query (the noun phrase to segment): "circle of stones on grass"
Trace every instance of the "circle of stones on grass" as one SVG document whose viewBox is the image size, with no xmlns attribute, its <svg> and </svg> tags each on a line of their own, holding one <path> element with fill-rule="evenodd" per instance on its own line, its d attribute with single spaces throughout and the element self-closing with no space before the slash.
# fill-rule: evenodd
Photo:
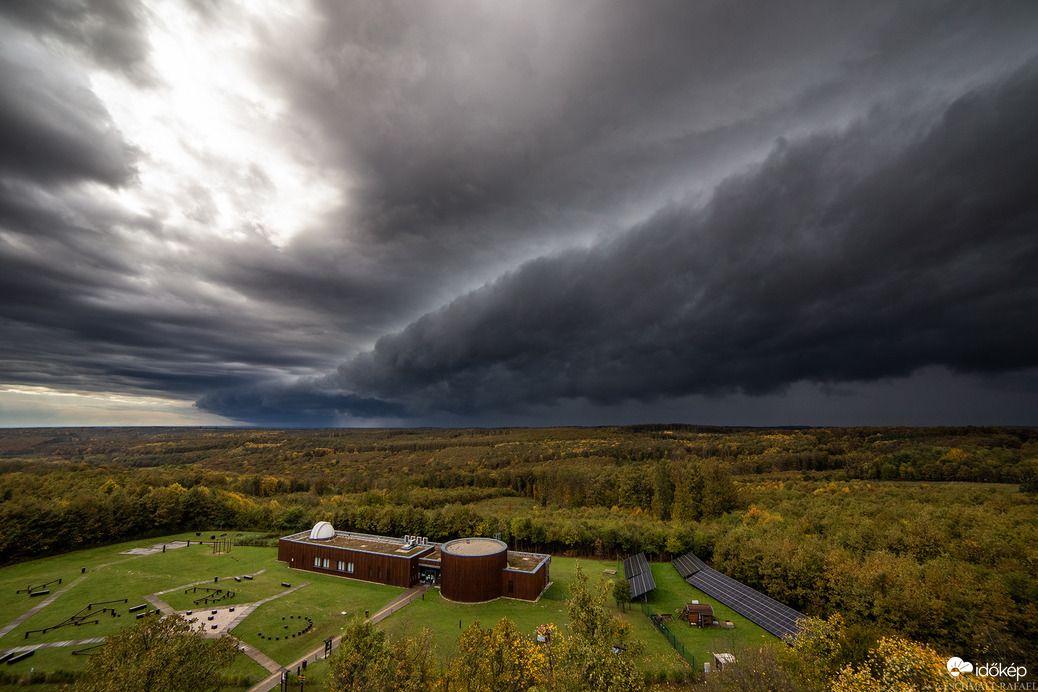
<svg viewBox="0 0 1038 692">
<path fill-rule="evenodd" d="M 278 641 L 297 637 L 309 632 L 313 627 L 313 622 L 311 618 L 307 616 L 301 616 L 290 615 L 281 617 L 283 626 L 277 635 L 265 634 L 259 631 L 258 638 L 269 641 Z M 296 631 L 292 631 L 298 626 L 300 628 Z"/>
</svg>

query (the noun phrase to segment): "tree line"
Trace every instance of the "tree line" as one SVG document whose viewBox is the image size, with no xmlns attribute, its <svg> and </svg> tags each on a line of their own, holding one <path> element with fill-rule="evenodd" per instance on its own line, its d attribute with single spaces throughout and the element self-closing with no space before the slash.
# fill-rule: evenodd
<svg viewBox="0 0 1038 692">
<path fill-rule="evenodd" d="M 716 430 L 681 425 L 631 428 L 465 431 L 314 431 L 174 429 L 2 431 L 0 441 L 0 563 L 132 538 L 191 530 L 245 530 L 266 532 L 273 539 L 325 520 L 344 530 L 393 535 L 423 535 L 435 541 L 498 533 L 516 549 L 609 559 L 646 551 L 650 559 L 667 560 L 691 550 L 724 572 L 811 616 L 841 612 L 863 658 L 883 634 L 897 633 L 946 651 L 986 652 L 1025 662 L 1038 650 L 1038 513 L 1032 480 L 1038 448 L 1035 431 L 991 429 Z M 1013 486 L 987 481 L 1020 478 Z"/>
</svg>

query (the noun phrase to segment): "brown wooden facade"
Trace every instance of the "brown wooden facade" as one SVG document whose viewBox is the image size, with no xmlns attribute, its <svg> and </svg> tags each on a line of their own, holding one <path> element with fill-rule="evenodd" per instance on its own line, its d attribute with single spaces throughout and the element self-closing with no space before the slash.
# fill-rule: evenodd
<svg viewBox="0 0 1038 692">
<path fill-rule="evenodd" d="M 691 603 L 687 603 L 683 615 L 688 620 L 690 625 L 696 625 L 702 627 L 708 627 L 713 625 L 714 621 L 714 615 L 712 606 L 708 604 Z"/>
<path fill-rule="evenodd" d="M 323 545 L 308 542 L 294 541 L 290 537 L 279 540 L 278 560 L 286 562 L 293 568 L 403 587 L 407 588 L 418 582 L 419 576 L 418 555 L 410 557 L 348 549 L 332 545 Z"/>
<path fill-rule="evenodd" d="M 542 558 L 534 570 L 508 568 L 508 547 L 500 542 L 501 549 L 487 554 L 463 555 L 441 550 L 441 546 L 432 545 L 409 556 L 377 551 L 355 549 L 308 539 L 308 532 L 282 538 L 279 542 L 278 560 L 285 562 L 292 568 L 408 588 L 419 583 L 421 568 L 439 568 L 441 595 L 450 600 L 466 603 L 482 602 L 504 597 L 534 601 L 541 595 L 549 582 L 550 556 L 521 555 Z M 391 542 L 397 540 L 372 536 L 366 538 Z M 497 542 L 490 539 L 478 539 L 487 542 Z"/>
<path fill-rule="evenodd" d="M 550 558 L 546 558 L 534 572 L 511 569 L 504 569 L 501 574 L 501 596 L 532 601 L 537 599 L 547 587 L 549 583 L 549 576 Z"/>
<path fill-rule="evenodd" d="M 507 548 L 502 542 L 500 551 L 482 555 L 457 555 L 446 549 L 441 549 L 441 595 L 449 600 L 465 603 L 474 603 L 492 600 L 502 596 L 502 575 L 507 566 Z"/>
</svg>

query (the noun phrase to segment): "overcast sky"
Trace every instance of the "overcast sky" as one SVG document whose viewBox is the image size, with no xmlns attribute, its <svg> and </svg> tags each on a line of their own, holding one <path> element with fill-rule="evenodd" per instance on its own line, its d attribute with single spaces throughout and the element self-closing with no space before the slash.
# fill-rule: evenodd
<svg viewBox="0 0 1038 692">
<path fill-rule="evenodd" d="M 741 425 L 1038 424 L 1038 2 L 857 0 L 545 1 L 9 0 L 0 5 L 0 425 L 163 424 L 355 425 L 531 425 L 678 422 Z"/>
</svg>

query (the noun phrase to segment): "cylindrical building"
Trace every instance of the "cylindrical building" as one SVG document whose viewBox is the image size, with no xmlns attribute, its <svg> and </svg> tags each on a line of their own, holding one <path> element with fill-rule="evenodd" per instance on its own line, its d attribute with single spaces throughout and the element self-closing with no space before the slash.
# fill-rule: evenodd
<svg viewBox="0 0 1038 692">
<path fill-rule="evenodd" d="M 470 538 L 451 541 L 441 545 L 441 595 L 449 600 L 466 603 L 472 603 L 492 600 L 502 596 L 502 572 L 507 566 L 507 545 L 499 540 L 487 538 Z"/>
</svg>

